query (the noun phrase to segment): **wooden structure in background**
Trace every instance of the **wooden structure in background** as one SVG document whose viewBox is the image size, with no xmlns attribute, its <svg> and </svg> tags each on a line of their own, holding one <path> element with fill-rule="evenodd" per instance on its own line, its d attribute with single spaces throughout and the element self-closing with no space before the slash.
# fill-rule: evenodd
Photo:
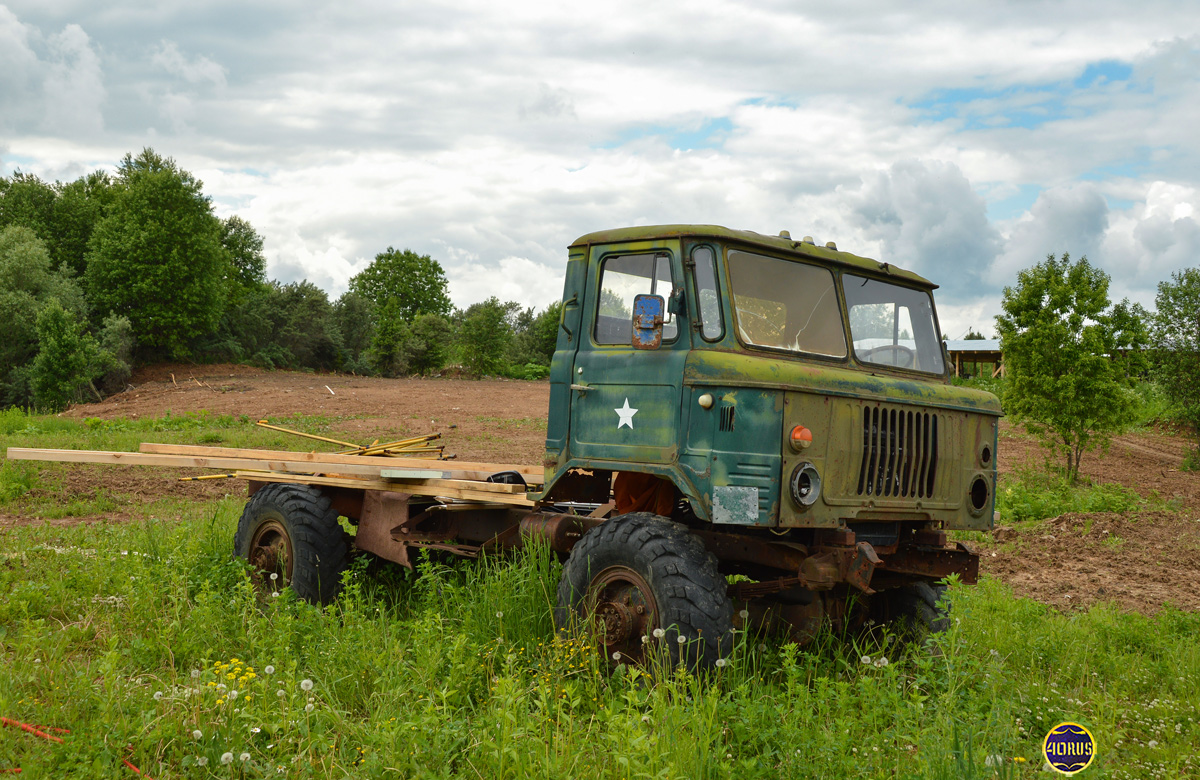
<svg viewBox="0 0 1200 780">
<path fill-rule="evenodd" d="M 998 339 L 983 339 L 981 340 L 946 340 L 945 343 L 954 377 L 962 377 L 965 366 L 985 364 L 991 367 L 990 377 L 994 378 L 1004 375 L 1003 357 Z M 981 375 L 983 369 L 976 368 L 977 375 Z"/>
</svg>

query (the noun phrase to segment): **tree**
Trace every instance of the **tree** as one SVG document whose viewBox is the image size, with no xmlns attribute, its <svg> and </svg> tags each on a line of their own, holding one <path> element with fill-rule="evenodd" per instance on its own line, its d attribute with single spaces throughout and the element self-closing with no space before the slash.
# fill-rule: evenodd
<svg viewBox="0 0 1200 780">
<path fill-rule="evenodd" d="M 81 322 L 59 304 L 57 300 L 51 300 L 38 314 L 36 324 L 40 349 L 33 363 L 32 378 L 34 401 L 41 408 L 55 411 L 80 398 L 85 390 L 90 390 L 97 400 L 102 400 L 92 381 L 104 373 L 112 362 L 112 356 L 102 351 L 94 339 L 83 331 Z"/>
<path fill-rule="evenodd" d="M 363 296 L 352 291 L 347 291 L 334 304 L 333 313 L 334 321 L 341 333 L 344 352 L 343 363 L 346 370 L 358 373 L 369 373 L 369 362 L 365 359 L 375 334 L 375 315 L 371 303 Z"/>
<path fill-rule="evenodd" d="M 465 312 L 459 336 L 463 366 L 470 372 L 477 375 L 499 374 L 505 366 L 505 356 L 512 338 L 512 326 L 510 320 L 519 308 L 516 304 L 503 304 L 495 296 L 471 306 Z"/>
<path fill-rule="evenodd" d="M 973 327 L 970 327 L 967 334 L 963 337 L 965 341 L 966 340 L 985 340 L 985 336 L 981 333 L 974 330 Z"/>
<path fill-rule="evenodd" d="M 82 277 L 86 269 L 86 257 L 92 234 L 113 199 L 113 187 L 111 177 L 105 171 L 96 171 L 67 184 L 56 183 L 57 198 L 54 203 L 51 236 L 47 239 L 51 254 L 56 266 L 65 264 L 71 268 L 76 277 Z"/>
<path fill-rule="evenodd" d="M 1110 309 L 1108 275 L 1088 262 L 1086 256 L 1073 263 L 1065 252 L 1059 260 L 1050 254 L 1045 261 L 1019 272 L 1017 286 L 1003 289 L 1002 312 L 996 319 L 1008 375 L 1004 408 L 1054 452 L 1065 458 L 1067 478 L 1076 481 L 1083 452 L 1108 443 L 1109 436 L 1126 425 L 1133 407 L 1122 350 L 1128 347 L 1129 329 L 1120 330 Z M 1122 311 L 1128 313 L 1132 308 L 1124 301 Z"/>
<path fill-rule="evenodd" d="M 96 227 L 91 240 L 85 279 L 88 293 L 99 317 L 114 314 L 128 316 L 140 347 L 159 355 L 174 358 L 186 357 L 197 339 L 213 332 L 223 309 L 229 259 L 221 243 L 221 223 L 213 214 L 209 199 L 203 195 L 201 183 L 171 160 L 146 149 L 135 158 L 127 154 L 120 165 L 111 207 Z"/>
<path fill-rule="evenodd" d="M 1152 319 L 1151 338 L 1155 364 L 1154 375 L 1175 407 L 1177 417 L 1191 427 L 1196 440 L 1193 456 L 1189 460 L 1194 463 L 1200 462 L 1200 408 L 1200 269 L 1191 268 L 1172 273 L 1172 282 L 1159 282 L 1156 300 L 1156 312 Z"/>
<path fill-rule="evenodd" d="M 447 281 L 441 265 L 427 255 L 418 255 L 410 250 L 398 251 L 390 246 L 386 252 L 380 253 L 368 267 L 350 280 L 350 290 L 363 296 L 380 311 L 390 302 L 394 302 L 389 311 L 409 324 L 420 314 L 448 315 L 452 308 L 447 292 Z"/>
<path fill-rule="evenodd" d="M 0 401 L 5 405 L 27 404 L 31 401 L 27 368 L 38 352 L 37 318 L 42 309 L 51 301 L 57 301 L 76 319 L 82 319 L 86 313 L 83 294 L 76 282 L 64 274 L 53 269 L 49 251 L 29 227 L 13 225 L 0 230 L 0 335 Z"/>
<path fill-rule="evenodd" d="M 261 286 L 267 282 L 265 257 L 263 253 L 264 241 L 249 222 L 237 215 L 232 215 L 221 222 L 221 243 L 228 254 L 230 263 L 229 292 L 230 302 L 240 303 L 248 292 Z"/>
</svg>

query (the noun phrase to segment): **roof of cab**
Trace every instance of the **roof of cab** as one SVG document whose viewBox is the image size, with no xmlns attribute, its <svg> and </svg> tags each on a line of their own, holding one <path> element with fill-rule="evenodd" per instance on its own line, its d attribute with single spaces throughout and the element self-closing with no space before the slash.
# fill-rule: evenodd
<svg viewBox="0 0 1200 780">
<path fill-rule="evenodd" d="M 877 275 L 881 274 L 934 289 L 938 286 L 918 274 L 876 260 L 782 236 L 769 236 L 746 230 L 735 230 L 715 225 L 696 225 L 676 224 L 628 227 L 594 232 L 580 237 L 572 243 L 571 247 L 590 245 L 671 239 L 686 237 L 715 239 L 752 245 L 839 265 Z"/>
</svg>

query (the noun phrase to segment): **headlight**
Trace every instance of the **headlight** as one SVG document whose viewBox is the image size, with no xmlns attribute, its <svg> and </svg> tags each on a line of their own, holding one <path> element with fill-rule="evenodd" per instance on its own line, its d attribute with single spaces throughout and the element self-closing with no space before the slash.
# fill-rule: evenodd
<svg viewBox="0 0 1200 780">
<path fill-rule="evenodd" d="M 821 479 L 819 473 L 814 465 L 808 462 L 800 462 L 793 471 L 789 483 L 791 496 L 796 505 L 803 510 L 813 505 L 819 497 L 821 488 Z"/>
</svg>

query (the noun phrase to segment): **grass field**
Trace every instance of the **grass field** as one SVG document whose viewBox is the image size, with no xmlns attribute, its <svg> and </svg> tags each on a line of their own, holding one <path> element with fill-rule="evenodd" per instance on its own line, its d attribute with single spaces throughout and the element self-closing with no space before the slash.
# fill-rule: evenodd
<svg viewBox="0 0 1200 780">
<path fill-rule="evenodd" d="M 282 594 L 255 593 L 241 563 L 231 558 L 232 536 L 244 499 L 237 495 L 203 501 L 177 498 L 146 503 L 119 494 L 80 497 L 88 506 L 63 511 L 70 497 L 49 489 L 69 467 L 6 463 L 0 471 L 0 510 L 51 519 L 87 513 L 106 502 L 133 517 L 125 523 L 18 524 L 0 531 L 0 717 L 69 730 L 60 745 L 14 729 L 0 730 L 0 771 L 21 766 L 24 777 L 135 778 L 125 759 L 152 777 L 973 778 L 1042 777 L 1041 740 L 1049 728 L 1066 719 L 1087 725 L 1098 742 L 1098 756 L 1083 778 L 1200 777 L 1200 615 L 1166 608 L 1152 618 L 1103 606 L 1067 616 L 1013 595 L 999 580 L 951 588 L 952 627 L 927 647 L 903 646 L 888 635 L 826 637 L 806 649 L 744 634 L 726 666 L 704 680 L 670 669 L 609 668 L 588 643 L 555 637 L 550 612 L 560 564 L 543 550 L 479 562 L 427 560 L 416 573 L 358 560 L 337 603 L 321 610 Z M 274 447 L 284 443 L 238 419 L 197 416 L 93 424 L 9 413 L 0 416 L 0 445 L 133 450 L 152 431 L 155 439 Z M 313 418 L 291 424 L 336 430 L 336 421 Z"/>
</svg>

